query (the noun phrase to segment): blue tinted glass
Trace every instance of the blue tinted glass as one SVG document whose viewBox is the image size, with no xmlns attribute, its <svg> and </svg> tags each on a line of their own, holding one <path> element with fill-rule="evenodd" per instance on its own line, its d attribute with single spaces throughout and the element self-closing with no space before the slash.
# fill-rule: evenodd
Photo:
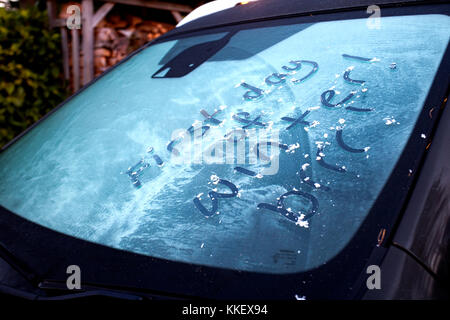
<svg viewBox="0 0 450 320">
<path fill-rule="evenodd" d="M 166 259 L 227 268 L 275 273 L 299 272 L 324 264 L 342 250 L 356 232 L 385 184 L 411 134 L 449 40 L 450 19 L 442 14 L 381 18 L 378 24 L 368 24 L 366 19 L 280 26 L 195 37 L 150 46 L 113 70 L 68 102 L 0 155 L 0 204 L 27 219 L 69 235 L 117 248 Z M 220 40 L 223 48 L 203 64 L 189 66 L 193 71 L 182 77 L 166 78 L 173 69 L 160 70 L 161 66 L 192 46 Z M 151 78 L 159 70 L 161 78 Z"/>
</svg>

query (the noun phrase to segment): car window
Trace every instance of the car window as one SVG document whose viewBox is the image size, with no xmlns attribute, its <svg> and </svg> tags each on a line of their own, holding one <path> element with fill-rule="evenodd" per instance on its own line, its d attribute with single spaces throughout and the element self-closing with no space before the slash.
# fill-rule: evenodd
<svg viewBox="0 0 450 320">
<path fill-rule="evenodd" d="M 225 268 L 272 273 L 287 273 L 304 271 L 324 264 L 339 253 L 356 233 L 384 186 L 412 132 L 449 41 L 450 19 L 444 15 L 418 15 L 414 16 L 383 17 L 375 24 L 362 19 L 278 26 L 220 33 L 169 41 L 150 46 L 115 68 L 73 98 L 0 154 L 0 204 L 24 218 L 65 234 L 112 247 L 159 258 Z M 396 212 L 380 212 L 379 215 L 392 215 Z"/>
</svg>

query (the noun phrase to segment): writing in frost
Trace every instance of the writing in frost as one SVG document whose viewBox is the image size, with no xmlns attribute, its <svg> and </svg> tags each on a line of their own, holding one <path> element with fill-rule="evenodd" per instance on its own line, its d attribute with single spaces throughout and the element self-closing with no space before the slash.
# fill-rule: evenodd
<svg viewBox="0 0 450 320">
<path fill-rule="evenodd" d="M 253 115 L 243 109 L 232 115 L 233 121 L 240 125 L 225 134 L 220 140 L 238 146 L 252 137 L 256 129 L 265 129 L 265 136 L 270 131 L 275 139 L 254 141 L 252 148 L 255 160 L 271 164 L 277 157 L 280 151 L 284 151 L 289 154 L 294 154 L 293 149 L 298 148 L 300 144 L 290 145 L 280 142 L 278 133 L 274 134 L 273 121 L 264 121 L 262 113 Z M 323 185 L 313 180 L 305 173 L 309 164 L 305 162 L 300 173 L 301 183 L 289 191 L 282 194 L 271 203 L 260 203 L 256 204 L 257 209 L 275 212 L 292 222 L 303 227 L 308 227 L 308 221 L 318 212 L 320 205 L 319 200 L 312 194 L 302 189 L 303 183 L 322 192 L 329 192 L 333 187 Z M 243 81 L 235 87 L 247 90 L 243 94 L 243 100 L 257 103 L 271 93 L 272 89 L 290 82 L 295 86 L 300 85 L 315 75 L 319 70 L 319 64 L 311 60 L 292 60 L 286 65 L 282 66 L 282 71 L 273 73 L 264 78 L 264 82 L 270 89 L 263 89 Z M 201 193 L 193 198 L 193 204 L 201 214 L 208 218 L 218 215 L 221 201 L 233 201 L 233 198 L 240 197 L 240 190 L 232 181 L 234 177 L 219 177 L 212 173 L 210 182 L 215 188 Z M 202 120 L 197 120 L 179 135 L 167 143 L 166 150 L 162 150 L 171 159 L 180 155 L 182 144 L 187 139 L 203 138 L 212 130 L 219 130 L 224 119 L 220 119 L 221 114 L 225 107 L 220 107 L 211 114 L 201 108 Z M 330 109 L 341 108 L 358 113 L 372 112 L 373 108 L 360 108 L 353 106 L 355 96 L 359 91 L 362 95 L 367 91 L 365 80 L 355 79 L 350 75 L 355 67 L 351 66 L 344 70 L 343 79 L 348 84 L 360 88 L 351 90 L 340 100 L 335 99 L 338 93 L 334 88 L 323 91 L 320 96 L 320 101 L 323 106 Z M 164 170 L 164 160 L 152 147 L 148 147 L 146 156 L 130 167 L 123 173 L 127 174 L 133 186 L 139 189 L 142 185 L 141 177 L 144 171 L 153 165 L 157 166 L 160 170 Z M 317 108 L 310 108 L 304 112 L 300 111 L 297 115 L 287 115 L 280 117 L 278 123 L 285 123 L 284 130 L 289 130 L 300 125 L 307 131 L 316 124 L 308 120 L 310 116 Z M 335 131 L 335 141 L 342 150 L 351 153 L 363 153 L 368 151 L 370 147 L 354 147 L 345 143 L 344 120 L 340 119 Z M 315 160 L 321 167 L 344 175 L 347 171 L 346 166 L 331 163 L 325 160 L 324 150 L 326 143 L 317 143 Z M 244 175 L 263 180 L 266 175 L 276 174 L 278 168 L 257 172 L 244 166 L 235 166 L 233 172 L 237 175 Z M 287 207 L 285 202 L 288 197 L 298 197 L 310 204 L 308 209 L 302 209 L 295 211 Z M 364 63 L 371 63 L 379 61 L 378 59 L 343 54 L 341 57 Z M 202 196 L 206 193 L 209 200 L 209 209 L 202 202 Z M 271 150 L 277 150 L 271 158 L 267 154 L 267 150 L 270 146 Z M 297 79 L 297 75 L 302 69 L 306 69 L 306 74 Z M 217 192 L 219 186 L 228 192 Z M 394 70 L 397 66 L 393 62 L 389 67 Z"/>
</svg>

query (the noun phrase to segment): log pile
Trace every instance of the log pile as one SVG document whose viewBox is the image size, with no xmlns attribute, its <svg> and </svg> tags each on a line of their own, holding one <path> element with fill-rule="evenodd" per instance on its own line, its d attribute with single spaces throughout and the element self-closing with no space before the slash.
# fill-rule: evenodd
<svg viewBox="0 0 450 320">
<path fill-rule="evenodd" d="M 134 15 L 126 14 L 123 15 L 111 12 L 102 20 L 96 26 L 94 32 L 95 39 L 94 46 L 94 75 L 97 76 L 149 41 L 153 40 L 175 27 L 170 24 L 142 19 L 142 18 Z M 67 8 L 70 5 L 75 4 L 79 6 L 78 2 L 69 2 L 61 6 L 59 18 L 68 19 Z M 80 66 L 80 75 L 83 75 L 83 53 L 81 49 L 79 62 Z M 73 58 L 70 54 L 69 61 L 70 70 L 72 70 L 73 62 Z M 72 44 L 69 40 L 69 52 L 72 52 Z M 69 84 L 73 89 L 72 77 Z M 81 29 L 78 34 L 81 40 Z"/>
<path fill-rule="evenodd" d="M 147 42 L 156 38 L 173 28 L 174 26 L 164 23 L 152 21 L 145 21 L 140 17 L 128 15 L 124 18 L 118 15 L 110 15 L 100 22 L 95 29 L 95 45 L 94 54 L 95 58 L 94 63 L 96 76 L 103 72 L 110 67 L 114 65 L 129 54 L 143 45 Z"/>
</svg>

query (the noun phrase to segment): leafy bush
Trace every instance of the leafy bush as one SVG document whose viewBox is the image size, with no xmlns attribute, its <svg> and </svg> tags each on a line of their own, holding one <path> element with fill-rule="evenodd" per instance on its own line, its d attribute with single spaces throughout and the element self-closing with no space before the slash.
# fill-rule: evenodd
<svg viewBox="0 0 450 320">
<path fill-rule="evenodd" d="M 47 12 L 41 11 L 34 7 L 28 9 L 12 10 L 0 9 L 0 147 L 6 143 L 36 121 L 62 101 L 67 96 L 68 92 L 64 87 L 61 75 L 61 53 L 60 34 L 48 28 Z"/>
</svg>

